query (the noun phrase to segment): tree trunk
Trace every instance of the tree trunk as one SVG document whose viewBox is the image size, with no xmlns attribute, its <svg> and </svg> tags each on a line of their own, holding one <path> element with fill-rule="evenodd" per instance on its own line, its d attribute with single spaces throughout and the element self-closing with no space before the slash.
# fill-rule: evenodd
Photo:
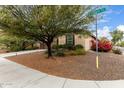
<svg viewBox="0 0 124 93">
<path fill-rule="evenodd" d="M 52 54 L 51 43 L 49 43 L 47 44 L 48 50 L 48 58 L 52 57 Z"/>
<path fill-rule="evenodd" d="M 33 50 L 34 47 L 34 44 L 32 42 L 31 46 Z"/>
<path fill-rule="evenodd" d="M 22 50 L 25 50 L 26 48 L 26 43 L 24 42 L 22 42 Z"/>
<path fill-rule="evenodd" d="M 40 46 L 39 48 L 41 49 L 44 48 L 44 43 L 39 42 Z"/>
</svg>

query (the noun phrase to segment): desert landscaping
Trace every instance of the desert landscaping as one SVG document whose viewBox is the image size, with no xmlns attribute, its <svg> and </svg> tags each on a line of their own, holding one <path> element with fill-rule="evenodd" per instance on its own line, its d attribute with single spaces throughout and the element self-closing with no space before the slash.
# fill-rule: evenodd
<svg viewBox="0 0 124 93">
<path fill-rule="evenodd" d="M 82 56 L 83 55 L 77 56 L 69 56 L 62 58 L 64 57 L 56 57 L 49 59 L 45 58 L 45 56 L 40 52 L 29 54 L 22 55 L 11 57 L 6 58 L 8 59 L 15 62 L 26 66 L 40 71 L 48 74 L 57 76 L 62 77 L 73 79 L 84 80 L 113 80 L 124 79 L 124 68 L 123 70 L 124 64 L 123 65 L 124 59 L 121 58 L 124 57 L 124 56 L 111 53 L 99 53 L 99 69 L 96 69 L 95 52 L 91 51 L 93 52 L 88 52 L 87 54 Z"/>
</svg>

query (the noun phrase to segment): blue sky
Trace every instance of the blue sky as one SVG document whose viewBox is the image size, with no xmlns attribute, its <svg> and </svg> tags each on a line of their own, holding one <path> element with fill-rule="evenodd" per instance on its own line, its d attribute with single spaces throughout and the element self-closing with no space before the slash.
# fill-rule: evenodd
<svg viewBox="0 0 124 93">
<path fill-rule="evenodd" d="M 104 17 L 100 20 L 98 20 L 98 35 L 99 37 L 103 37 L 104 36 L 109 38 L 110 40 L 111 38 L 111 37 L 109 33 L 110 32 L 116 29 L 118 29 L 124 32 L 124 5 L 122 6 L 116 5 L 112 5 L 114 6 L 104 6 L 102 7 L 106 7 L 107 11 L 99 15 L 100 16 L 101 15 Z"/>
</svg>

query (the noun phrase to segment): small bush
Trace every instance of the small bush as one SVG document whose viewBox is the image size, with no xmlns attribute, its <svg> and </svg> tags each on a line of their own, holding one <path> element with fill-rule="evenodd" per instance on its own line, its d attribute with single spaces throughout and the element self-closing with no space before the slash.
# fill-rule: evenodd
<svg viewBox="0 0 124 93">
<path fill-rule="evenodd" d="M 118 42 L 117 46 L 124 47 L 124 41 L 123 41 L 119 43 Z"/>
<path fill-rule="evenodd" d="M 60 45 L 53 45 L 52 48 L 55 49 L 62 49 L 60 48 L 65 49 L 66 48 L 66 44 L 62 44 Z"/>
<path fill-rule="evenodd" d="M 84 47 L 82 45 L 78 44 L 79 45 L 75 45 L 74 48 L 77 49 L 83 49 Z"/>
<path fill-rule="evenodd" d="M 54 49 L 57 49 L 58 45 L 52 45 L 53 50 Z"/>
<path fill-rule="evenodd" d="M 63 50 L 59 50 L 57 51 L 56 51 L 54 55 L 56 56 L 60 56 L 61 57 L 65 56 L 65 54 Z"/>
<path fill-rule="evenodd" d="M 74 48 L 74 46 L 65 44 L 60 44 L 62 45 L 53 45 L 52 48 L 55 49 L 64 49 L 73 50 Z"/>
<path fill-rule="evenodd" d="M 75 49 L 77 50 L 68 51 L 67 55 L 74 55 L 72 56 L 81 55 L 85 55 L 86 53 L 87 52 L 83 49 Z"/>
<path fill-rule="evenodd" d="M 75 52 L 76 55 L 85 55 L 86 53 L 87 52 L 83 49 L 77 49 Z"/>
<path fill-rule="evenodd" d="M 13 52 L 20 51 L 23 49 L 19 46 L 12 46 L 8 49 L 11 51 L 15 51 Z"/>
<path fill-rule="evenodd" d="M 72 46 L 74 45 L 69 45 L 63 44 L 65 45 L 53 45 L 53 47 L 51 47 L 55 50 L 51 52 L 54 54 L 52 55 L 59 56 L 72 55 L 76 55 L 74 56 L 78 55 L 82 55 L 86 54 L 86 52 L 83 46 L 81 45 Z"/>
<path fill-rule="evenodd" d="M 119 54 L 120 54 L 121 56 L 122 52 L 119 48 L 115 48 L 111 50 L 114 52 L 112 53 Z"/>
<path fill-rule="evenodd" d="M 72 45 L 67 44 L 65 47 L 66 49 L 70 50 L 74 50 L 74 46 Z"/>
</svg>

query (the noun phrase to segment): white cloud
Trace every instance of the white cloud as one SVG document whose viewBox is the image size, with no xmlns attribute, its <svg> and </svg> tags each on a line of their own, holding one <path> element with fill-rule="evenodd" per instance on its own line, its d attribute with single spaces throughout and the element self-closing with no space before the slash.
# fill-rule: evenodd
<svg viewBox="0 0 124 93">
<path fill-rule="evenodd" d="M 105 13 L 108 14 L 113 14 L 111 13 L 116 14 L 117 14 L 117 15 L 122 13 L 123 11 L 124 10 L 120 10 L 116 11 L 111 9 Z"/>
<path fill-rule="evenodd" d="M 106 26 L 105 26 L 102 28 L 97 30 L 98 34 L 98 37 L 105 37 L 109 39 L 110 41 L 112 38 L 110 34 L 111 30 L 110 32 L 110 27 Z M 124 32 L 124 25 L 119 25 L 115 28 L 117 29 Z M 95 33 L 94 34 L 95 36 Z"/>
<path fill-rule="evenodd" d="M 110 21 L 108 20 L 102 19 L 97 22 L 101 23 L 106 23 Z"/>
<path fill-rule="evenodd" d="M 116 29 L 120 31 L 124 32 L 124 25 L 119 25 L 119 27 L 118 25 Z M 124 35 L 123 34 L 123 36 L 124 36 Z M 124 38 L 123 39 L 124 41 Z"/>
<path fill-rule="evenodd" d="M 98 29 L 98 37 L 107 37 L 105 38 L 111 39 L 110 31 L 110 27 L 106 26 L 105 25 L 102 29 Z"/>
<path fill-rule="evenodd" d="M 117 30 L 119 30 L 124 32 L 124 25 L 119 25 L 118 27 L 117 25 Z"/>
</svg>

